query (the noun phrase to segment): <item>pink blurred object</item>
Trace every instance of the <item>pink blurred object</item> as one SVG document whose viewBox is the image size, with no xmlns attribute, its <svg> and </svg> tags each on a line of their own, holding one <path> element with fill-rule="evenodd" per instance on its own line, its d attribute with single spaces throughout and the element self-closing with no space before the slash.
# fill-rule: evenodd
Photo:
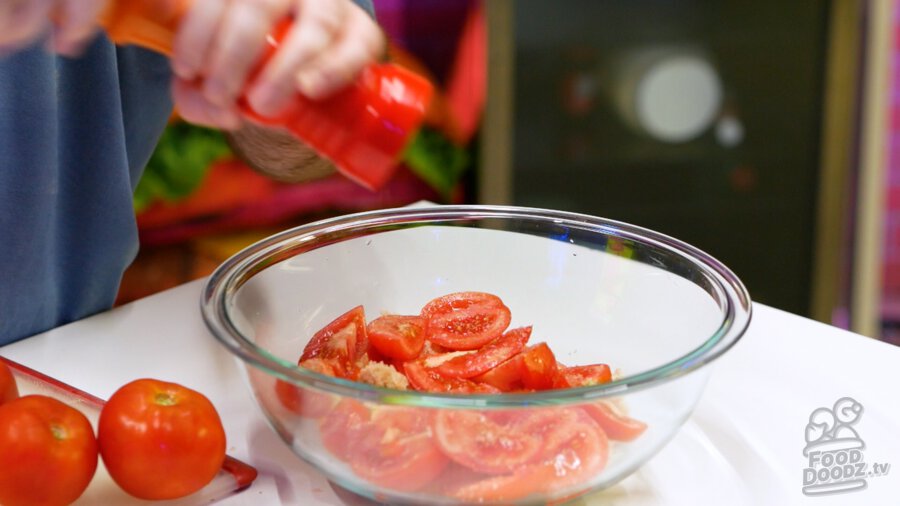
<svg viewBox="0 0 900 506">
<path fill-rule="evenodd" d="M 211 216 L 201 216 L 158 227 L 141 227 L 140 232 L 141 244 L 145 246 L 158 246 L 178 243 L 200 236 L 279 225 L 295 217 L 331 211 L 345 213 L 391 207 L 397 207 L 421 200 L 436 200 L 440 198 L 434 191 L 418 178 L 401 166 L 396 176 L 377 192 L 372 192 L 339 175 L 301 184 L 278 184 L 263 198 L 259 198 Z"/>
<path fill-rule="evenodd" d="M 424 62 L 435 75 L 440 83 L 446 84 L 458 47 L 460 37 L 473 6 L 479 4 L 480 0 L 373 0 L 378 21 L 392 41 L 414 54 Z"/>
<path fill-rule="evenodd" d="M 882 317 L 889 322 L 900 322 L 900 79 L 897 74 L 900 67 L 900 10 L 900 3 L 894 6 L 894 44 L 890 101 L 891 105 L 887 156 L 888 162 L 886 184 L 884 236 L 884 247 L 882 265 L 883 291 Z"/>
</svg>

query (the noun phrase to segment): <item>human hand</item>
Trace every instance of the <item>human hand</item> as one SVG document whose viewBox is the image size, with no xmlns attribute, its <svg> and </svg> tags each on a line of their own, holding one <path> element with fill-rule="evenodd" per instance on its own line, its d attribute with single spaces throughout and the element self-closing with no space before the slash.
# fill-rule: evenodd
<svg viewBox="0 0 900 506">
<path fill-rule="evenodd" d="M 237 104 L 238 98 L 245 93 L 251 107 L 259 114 L 270 117 L 287 105 L 294 94 L 299 92 L 313 99 L 321 98 L 350 83 L 366 65 L 380 56 L 385 46 L 384 36 L 370 15 L 350 0 L 195 0 L 176 36 L 173 54 L 173 69 L 176 75 L 173 93 L 181 117 L 191 122 L 231 130 L 238 128 L 241 122 Z M 285 36 L 277 52 L 250 83 L 251 73 L 265 46 L 267 36 L 279 22 L 290 14 L 294 15 L 294 23 Z"/>
<path fill-rule="evenodd" d="M 74 56 L 80 53 L 86 43 L 90 41 L 97 29 L 96 21 L 108 0 L 0 0 L 0 52 L 9 53 L 26 47 L 48 32 L 52 35 L 47 44 L 51 49 L 62 54 Z"/>
</svg>

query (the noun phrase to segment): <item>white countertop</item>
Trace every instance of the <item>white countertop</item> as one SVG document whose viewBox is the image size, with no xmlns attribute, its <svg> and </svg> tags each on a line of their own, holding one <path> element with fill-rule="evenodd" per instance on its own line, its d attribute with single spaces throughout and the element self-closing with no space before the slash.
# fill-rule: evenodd
<svg viewBox="0 0 900 506">
<path fill-rule="evenodd" d="M 635 474 L 611 489 L 577 504 L 651 505 L 662 504 L 798 504 L 821 505 L 854 504 L 899 504 L 900 489 L 900 349 L 756 303 L 752 324 L 741 342 L 720 359 L 694 415 L 665 449 Z M 31 338 L 0 348 L 0 354 L 100 397 L 108 398 L 117 387 L 142 376 L 184 384 L 206 394 L 218 409 L 228 434 L 229 454 L 256 467 L 261 473 L 252 487 L 219 503 L 227 506 L 276 504 L 343 505 L 319 474 L 295 457 L 265 422 L 239 372 L 237 362 L 209 335 L 198 309 L 203 281 L 193 282 Z M 804 470 L 810 464 L 803 454 L 805 430 L 812 410 L 831 406 L 840 398 L 851 397 L 865 408 L 854 428 L 865 445 L 861 454 L 869 472 L 882 464 L 892 464 L 886 475 L 866 477 L 865 489 L 828 496 L 807 496 L 802 493 Z"/>
</svg>

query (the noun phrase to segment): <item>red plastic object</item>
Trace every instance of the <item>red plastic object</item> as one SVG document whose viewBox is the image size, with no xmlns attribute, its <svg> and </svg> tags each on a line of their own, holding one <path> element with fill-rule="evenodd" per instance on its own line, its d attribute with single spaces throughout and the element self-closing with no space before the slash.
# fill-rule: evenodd
<svg viewBox="0 0 900 506">
<path fill-rule="evenodd" d="M 284 127 L 319 153 L 333 162 L 344 175 L 370 189 L 378 189 L 388 181 L 397 167 L 405 147 L 420 127 L 434 92 L 432 84 L 424 78 L 404 68 L 390 64 L 374 64 L 367 67 L 353 84 L 325 99 L 313 101 L 297 94 L 292 104 L 277 118 L 263 117 L 255 113 L 246 101 L 241 101 L 242 110 L 249 117 L 263 124 Z M 112 0 L 99 21 L 116 44 L 134 44 L 171 55 L 173 38 L 179 23 L 193 0 Z M 292 21 L 288 18 L 267 38 L 269 46 L 259 63 L 260 67 L 273 55 Z"/>
<path fill-rule="evenodd" d="M 99 414 L 105 402 L 101 399 L 65 383 L 6 358 L 0 356 L 0 362 L 6 362 L 15 377 L 21 395 L 39 394 L 49 396 L 76 408 L 86 416 L 96 430 Z M 170 506 L 188 506 L 208 504 L 247 488 L 254 482 L 258 473 L 256 468 L 227 455 L 222 468 L 212 481 L 199 491 L 183 498 L 164 502 Z M 118 506 L 145 505 L 150 503 L 130 497 L 116 485 L 106 471 L 101 459 L 98 463 L 97 472 L 84 494 L 74 504 L 114 504 Z"/>
</svg>

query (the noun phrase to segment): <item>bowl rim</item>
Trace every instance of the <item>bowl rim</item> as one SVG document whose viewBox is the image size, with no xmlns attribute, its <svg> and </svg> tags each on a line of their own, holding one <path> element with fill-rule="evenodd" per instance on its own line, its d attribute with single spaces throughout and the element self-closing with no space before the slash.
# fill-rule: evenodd
<svg viewBox="0 0 900 506">
<path fill-rule="evenodd" d="M 200 301 L 202 317 L 213 337 L 244 363 L 294 385 L 367 401 L 398 405 L 477 409 L 539 405 L 573 404 L 620 395 L 651 387 L 691 373 L 714 361 L 737 343 L 744 334 L 752 318 L 752 303 L 746 287 L 728 267 L 702 250 L 665 234 L 627 223 L 580 213 L 519 206 L 471 205 L 436 205 L 383 209 L 338 216 L 291 228 L 263 239 L 239 251 L 220 265 L 207 280 Z M 528 393 L 479 394 L 457 394 L 388 389 L 360 382 L 327 376 L 305 369 L 272 354 L 241 334 L 229 315 L 228 300 L 253 275 L 293 256 L 292 252 L 315 240 L 317 235 L 388 225 L 410 224 L 425 220 L 436 223 L 493 218 L 520 218 L 550 221 L 555 225 L 597 230 L 606 235 L 639 242 L 676 254 L 693 264 L 719 289 L 724 297 L 723 317 L 717 330 L 700 345 L 682 356 L 653 368 L 599 385 Z"/>
</svg>

